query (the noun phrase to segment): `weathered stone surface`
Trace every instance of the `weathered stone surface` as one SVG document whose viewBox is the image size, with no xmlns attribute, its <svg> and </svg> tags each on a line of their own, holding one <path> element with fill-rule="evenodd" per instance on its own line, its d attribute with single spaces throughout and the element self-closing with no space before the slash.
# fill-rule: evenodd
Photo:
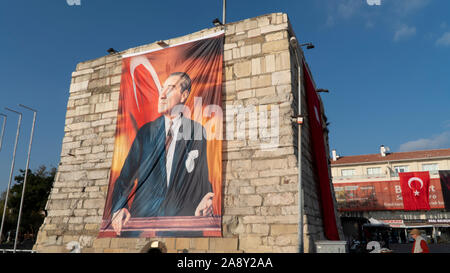
<svg viewBox="0 0 450 273">
<path fill-rule="evenodd" d="M 88 89 L 89 81 L 88 79 L 87 81 L 85 81 L 77 83 L 73 83 L 70 87 L 70 93 L 73 93 L 86 90 Z"/>
<path fill-rule="evenodd" d="M 251 72 L 251 69 L 252 65 L 251 61 L 243 61 L 245 62 L 240 62 L 235 64 L 234 67 L 234 74 L 235 74 L 237 78 L 247 77 L 250 76 Z"/>
<path fill-rule="evenodd" d="M 289 46 L 289 42 L 286 38 L 286 40 L 279 40 L 267 42 L 262 45 L 262 53 L 271 53 L 278 52 L 286 50 L 288 50 Z"/>
<path fill-rule="evenodd" d="M 210 249 L 212 250 L 216 250 L 229 251 L 236 250 L 238 246 L 238 238 L 210 238 Z"/>
</svg>

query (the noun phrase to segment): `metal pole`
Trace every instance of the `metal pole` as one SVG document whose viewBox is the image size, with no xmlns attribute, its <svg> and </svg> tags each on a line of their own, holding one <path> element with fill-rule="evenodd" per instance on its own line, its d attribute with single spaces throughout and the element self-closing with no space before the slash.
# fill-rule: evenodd
<svg viewBox="0 0 450 273">
<path fill-rule="evenodd" d="M 17 244 L 20 225 L 22 213 L 23 204 L 25 193 L 25 189 L 27 180 L 27 176 L 29 167 L 30 156 L 33 138 L 36 119 L 37 111 L 31 108 L 21 104 L 19 104 L 19 106 L 34 112 L 33 116 L 33 120 L 30 139 L 28 150 L 28 155 L 27 159 L 25 172 L 23 186 L 20 205 L 18 219 L 15 238 L 14 247 L 14 253 L 16 252 L 16 248 Z"/>
<path fill-rule="evenodd" d="M 223 24 L 226 24 L 226 0 L 223 0 L 223 21 L 222 19 Z"/>
<path fill-rule="evenodd" d="M 7 116 L 4 114 L 0 113 L 0 117 L 1 115 L 4 119 L 3 125 L 2 126 L 2 130 L 0 136 L 0 151 L 1 151 L 3 139 L 5 128 L 6 123 L 7 119 Z"/>
<path fill-rule="evenodd" d="M 5 198 L 4 208 L 3 212 L 1 225 L 0 228 L 0 240 L 3 233 L 4 222 L 6 213 L 8 197 L 12 178 L 14 168 L 16 151 L 20 131 L 20 127 L 22 118 L 22 113 L 12 110 L 8 108 L 4 108 L 7 110 L 15 113 L 19 115 L 18 123 L 17 127 L 17 131 L 16 135 L 14 148 L 12 161 L 11 165 L 11 169 L 10 173 L 8 186 Z"/>
<path fill-rule="evenodd" d="M 299 179 L 298 177 L 299 202 L 300 207 L 299 210 L 299 229 L 300 233 L 299 236 L 300 241 L 299 243 L 300 253 L 304 253 L 304 231 L 303 233 L 304 225 L 303 219 L 304 215 L 304 197 L 302 181 L 302 141 L 302 124 L 298 124 L 298 173 Z M 302 105 L 301 88 L 302 83 L 301 78 L 301 71 L 302 67 L 301 66 L 300 61 L 297 57 L 298 61 L 298 116 L 301 117 L 302 115 L 301 103 Z M 297 51 L 296 54 L 297 56 Z"/>
<path fill-rule="evenodd" d="M 290 40 L 290 43 L 293 49 L 296 58 L 297 64 L 298 73 L 297 77 L 298 85 L 298 94 L 297 103 L 298 111 L 296 120 L 298 128 L 298 142 L 297 146 L 298 154 L 298 182 L 299 202 L 298 233 L 299 249 L 299 253 L 304 253 L 304 223 L 303 219 L 304 215 L 304 192 L 302 182 L 302 148 L 301 150 L 302 142 L 301 140 L 302 136 L 302 127 L 303 123 L 302 108 L 302 79 L 301 75 L 302 71 L 302 58 L 298 54 L 298 50 L 299 48 L 297 39 L 293 36 Z"/>
</svg>

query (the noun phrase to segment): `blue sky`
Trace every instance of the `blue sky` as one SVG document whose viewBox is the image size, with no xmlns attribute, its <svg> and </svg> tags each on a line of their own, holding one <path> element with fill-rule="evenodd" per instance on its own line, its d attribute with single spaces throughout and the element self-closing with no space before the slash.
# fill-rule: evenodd
<svg viewBox="0 0 450 273">
<path fill-rule="evenodd" d="M 227 21 L 232 22 L 274 12 L 286 12 L 300 42 L 313 42 L 317 48 L 305 52 L 318 87 L 331 90 L 329 94 L 322 94 L 330 124 L 330 145 L 341 155 L 376 153 L 381 144 L 389 146 L 393 152 L 400 151 L 450 147 L 450 15 L 450 0 L 381 0 L 381 5 L 369 6 L 365 0 L 261 0 L 257 2 L 248 0 L 228 0 Z M 69 6 L 66 0 L 0 0 L 0 84 L 0 113 L 6 107 L 18 109 L 17 104 L 21 103 L 39 110 L 30 166 L 33 170 L 41 165 L 58 166 L 71 76 L 77 63 L 106 55 L 106 49 L 111 47 L 120 50 L 188 34 L 212 26 L 211 20 L 222 15 L 222 0 L 166 1 L 130 0 L 80 0 L 81 5 Z M 8 181 L 17 117 L 9 114 L 2 150 L 0 152 L 0 190 L 5 190 Z M 33 113 L 24 110 L 15 171 L 25 168 L 27 150 Z"/>
</svg>

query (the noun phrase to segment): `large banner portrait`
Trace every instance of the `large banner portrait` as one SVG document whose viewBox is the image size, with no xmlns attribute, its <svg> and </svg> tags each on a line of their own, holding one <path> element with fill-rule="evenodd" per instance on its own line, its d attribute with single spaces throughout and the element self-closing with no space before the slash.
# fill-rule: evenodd
<svg viewBox="0 0 450 273">
<path fill-rule="evenodd" d="M 192 237 L 221 236 L 222 172 L 222 133 L 223 119 L 221 103 L 224 33 L 220 32 L 203 38 L 160 49 L 123 57 L 118 116 L 114 151 L 107 197 L 99 237 Z"/>
</svg>

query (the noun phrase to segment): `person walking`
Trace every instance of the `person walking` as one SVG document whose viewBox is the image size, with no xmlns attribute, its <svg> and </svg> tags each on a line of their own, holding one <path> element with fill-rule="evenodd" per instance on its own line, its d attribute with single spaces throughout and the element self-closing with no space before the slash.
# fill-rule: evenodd
<svg viewBox="0 0 450 273">
<path fill-rule="evenodd" d="M 410 233 L 410 234 L 415 241 L 414 242 L 412 249 L 412 253 L 429 253 L 429 249 L 427 244 L 425 240 L 421 235 L 420 231 L 417 229 L 412 229 Z"/>
</svg>

